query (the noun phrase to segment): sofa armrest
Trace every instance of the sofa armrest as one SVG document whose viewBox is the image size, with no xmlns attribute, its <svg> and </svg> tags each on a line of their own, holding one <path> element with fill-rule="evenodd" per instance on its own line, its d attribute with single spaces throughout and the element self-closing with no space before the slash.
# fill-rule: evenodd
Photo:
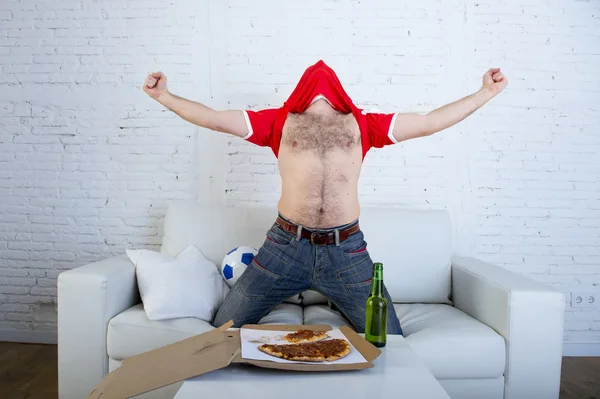
<svg viewBox="0 0 600 399">
<path fill-rule="evenodd" d="M 535 281 L 502 268 L 473 258 L 461 257 L 452 257 L 452 297 L 454 306 L 489 326 L 505 338 L 506 346 L 505 391 L 504 398 L 517 399 L 540 399 L 559 398 L 560 378 L 563 344 L 563 333 L 565 298 L 563 294 Z"/>
<path fill-rule="evenodd" d="M 87 396 L 108 371 L 107 340 L 107 327 L 110 319 L 124 310 L 139 302 L 139 297 L 135 274 L 135 267 L 125 254 L 60 273 L 58 279 L 58 343 L 59 399 L 79 399 Z"/>
</svg>

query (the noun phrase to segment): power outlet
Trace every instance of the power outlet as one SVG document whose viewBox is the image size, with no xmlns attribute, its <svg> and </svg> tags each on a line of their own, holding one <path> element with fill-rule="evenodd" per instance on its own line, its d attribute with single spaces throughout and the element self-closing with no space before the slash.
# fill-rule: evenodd
<svg viewBox="0 0 600 399">
<path fill-rule="evenodd" d="M 594 293 L 585 293 L 575 292 L 571 294 L 571 307 L 594 307 L 598 306 L 598 294 Z"/>
<path fill-rule="evenodd" d="M 590 306 L 596 306 L 597 302 L 596 301 L 596 296 L 593 294 L 588 294 L 586 297 L 586 304 Z"/>
</svg>

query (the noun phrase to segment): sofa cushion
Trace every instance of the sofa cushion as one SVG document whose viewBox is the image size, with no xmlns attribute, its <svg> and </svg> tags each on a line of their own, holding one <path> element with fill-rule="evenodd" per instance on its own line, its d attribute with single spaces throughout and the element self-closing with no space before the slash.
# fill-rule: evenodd
<svg viewBox="0 0 600 399">
<path fill-rule="evenodd" d="M 316 291 L 312 290 L 307 290 L 303 292 L 302 291 L 301 297 L 302 305 L 306 307 L 306 306 L 318 304 L 327 304 L 328 302 L 328 298 Z"/>
<path fill-rule="evenodd" d="M 394 304 L 395 308 L 402 327 L 404 336 L 413 349 L 425 363 L 437 379 L 484 378 L 496 378 L 503 375 L 505 367 L 505 340 L 491 328 L 461 311 L 451 306 L 442 304 Z"/>
<path fill-rule="evenodd" d="M 214 327 L 207 322 L 196 318 L 183 318 L 155 321 L 149 320 L 141 303 L 123 311 L 109 321 L 107 336 L 107 354 L 114 359 L 120 360 L 185 339 L 210 330 Z"/>
<path fill-rule="evenodd" d="M 258 324 L 291 324 L 300 325 L 302 324 L 303 316 L 302 307 L 298 305 L 289 303 L 282 303 L 276 307 L 268 314 L 261 319 Z"/>
<path fill-rule="evenodd" d="M 392 299 L 398 303 L 450 303 L 450 286 L 451 226 L 449 212 L 441 210 L 411 210 L 395 208 L 374 208 L 362 207 L 360 221 L 372 260 L 384 263 L 384 278 Z M 170 203 L 164 221 L 164 232 L 161 251 L 174 257 L 191 244 L 201 250 L 207 258 L 220 265 L 224 255 L 231 249 L 241 245 L 248 245 L 258 249 L 264 243 L 266 231 L 273 225 L 277 216 L 277 207 L 248 207 L 204 206 L 194 202 L 176 201 Z"/>
<path fill-rule="evenodd" d="M 304 324 L 326 324 L 330 325 L 334 330 L 344 325 L 351 326 L 350 322 L 343 316 L 338 312 L 333 310 L 327 305 L 311 305 L 304 308 Z"/>
<path fill-rule="evenodd" d="M 372 262 L 381 262 L 384 266 L 384 282 L 394 303 L 419 303 L 450 304 L 451 284 L 451 224 L 448 212 L 439 210 L 417 210 L 382 208 L 361 208 L 360 223 Z"/>
<path fill-rule="evenodd" d="M 149 320 L 141 303 L 124 311 L 110 320 L 107 333 L 107 350 L 109 357 L 119 361 L 153 349 L 176 342 L 213 329 L 211 324 L 196 318 L 184 318 L 156 321 Z M 284 303 L 278 306 L 258 323 L 260 324 L 302 324 L 302 308 L 297 305 Z"/>
<path fill-rule="evenodd" d="M 164 230 L 161 251 L 173 257 L 177 255 L 191 244 L 195 245 L 210 260 L 220 266 L 225 255 L 232 249 L 244 245 L 259 249 L 266 238 L 266 232 L 273 224 L 277 216 L 277 207 L 262 208 L 256 207 L 249 208 L 217 206 L 203 206 L 194 202 L 176 201 L 169 204 L 164 221 Z"/>
</svg>

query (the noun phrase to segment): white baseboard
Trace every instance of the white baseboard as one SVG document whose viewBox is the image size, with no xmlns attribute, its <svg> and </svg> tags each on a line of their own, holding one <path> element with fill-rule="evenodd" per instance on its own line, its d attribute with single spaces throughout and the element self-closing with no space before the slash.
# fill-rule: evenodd
<svg viewBox="0 0 600 399">
<path fill-rule="evenodd" d="M 563 346 L 563 356 L 585 357 L 590 356 L 600 356 L 600 344 L 585 344 L 565 343 Z"/>
<path fill-rule="evenodd" d="M 0 329 L 0 341 L 10 342 L 29 343 L 52 344 L 57 344 L 57 331 L 44 331 L 22 330 L 18 330 Z"/>
</svg>

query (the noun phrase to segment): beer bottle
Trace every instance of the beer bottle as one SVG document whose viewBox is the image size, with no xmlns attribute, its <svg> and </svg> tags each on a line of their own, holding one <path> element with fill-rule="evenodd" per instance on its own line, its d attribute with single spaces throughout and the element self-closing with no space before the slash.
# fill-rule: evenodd
<svg viewBox="0 0 600 399">
<path fill-rule="evenodd" d="M 388 302 L 384 295 L 383 276 L 383 267 L 382 263 L 374 263 L 373 277 L 372 279 L 371 292 L 366 302 L 366 312 L 365 339 L 369 342 L 377 347 L 384 347 L 386 343 L 387 317 L 387 312 Z"/>
</svg>

